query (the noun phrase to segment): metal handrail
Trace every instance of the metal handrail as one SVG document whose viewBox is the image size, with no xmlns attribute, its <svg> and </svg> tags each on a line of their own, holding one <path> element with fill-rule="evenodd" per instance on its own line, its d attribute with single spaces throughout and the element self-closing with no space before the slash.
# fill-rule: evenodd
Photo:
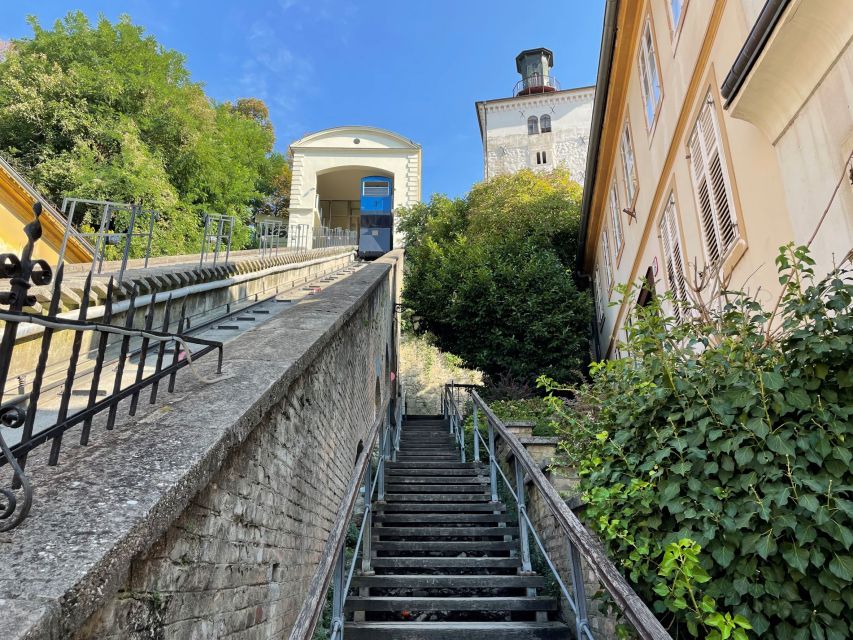
<svg viewBox="0 0 853 640">
<path fill-rule="evenodd" d="M 545 89 L 550 89 L 556 91 L 560 91 L 560 86 L 558 81 L 550 75 L 534 74 L 523 78 L 516 83 L 513 89 L 513 96 L 517 96 L 522 92 L 526 90 L 530 93 L 540 93 L 545 92 Z M 540 89 L 540 91 L 535 90 Z"/>
<path fill-rule="evenodd" d="M 365 445 L 357 460 L 341 504 L 322 553 L 321 560 L 310 582 L 308 593 L 289 636 L 290 640 L 302 640 L 311 637 L 323 612 L 329 587 L 333 588 L 332 605 L 332 619 L 328 637 L 333 640 L 343 637 L 344 607 L 359 556 L 361 556 L 363 573 L 371 571 L 371 527 L 372 499 L 375 492 L 378 501 L 385 500 L 384 466 L 386 461 L 396 457 L 396 451 L 399 447 L 399 434 L 401 427 L 400 397 L 398 395 L 392 434 L 390 398 L 385 401 L 363 442 Z M 364 512 L 351 563 L 347 571 L 345 541 L 349 524 L 359 497 L 363 500 Z M 379 445 L 379 458 L 374 476 L 372 462 L 374 446 Z"/>
<path fill-rule="evenodd" d="M 576 636 L 594 640 L 586 612 L 586 601 L 581 559 L 585 561 L 608 592 L 621 612 L 643 640 L 672 640 L 660 622 L 634 591 L 606 554 L 600 541 L 588 531 L 566 504 L 552 484 L 547 480 L 524 446 L 474 389 L 465 387 L 472 399 L 474 460 L 478 462 L 481 441 L 486 448 L 489 458 L 491 497 L 493 502 L 497 502 L 497 477 L 499 473 L 517 504 L 521 548 L 522 571 L 530 571 L 530 564 L 527 531 L 531 533 L 576 617 Z M 563 530 L 567 538 L 574 596 L 569 591 L 546 550 L 527 513 L 524 491 L 525 474 L 539 492 L 551 515 Z M 515 475 L 515 490 L 498 463 L 495 448 L 496 434 L 504 440 L 513 454 Z M 452 422 L 462 426 L 464 418 L 453 395 L 458 386 L 451 382 L 445 389 L 442 399 L 442 413 Z M 485 414 L 488 425 L 488 443 L 479 432 L 479 410 Z M 461 455 L 464 461 L 464 439 Z"/>
</svg>

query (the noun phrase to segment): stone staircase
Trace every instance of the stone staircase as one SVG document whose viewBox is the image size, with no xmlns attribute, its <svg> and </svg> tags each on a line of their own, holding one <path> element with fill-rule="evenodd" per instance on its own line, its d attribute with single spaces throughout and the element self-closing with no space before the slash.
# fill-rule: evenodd
<svg viewBox="0 0 853 640">
<path fill-rule="evenodd" d="M 522 573 L 517 525 L 504 504 L 490 502 L 488 467 L 480 463 L 463 463 L 445 421 L 439 416 L 409 416 L 403 427 L 397 462 L 386 462 L 386 501 L 374 503 L 371 547 L 372 571 L 354 577 L 352 585 L 358 594 L 348 597 L 345 609 L 353 614 L 353 621 L 346 623 L 345 638 L 359 640 L 461 640 L 560 639 L 572 637 L 568 626 L 556 620 L 558 600 L 538 594 L 545 585 L 544 577 L 531 573 Z"/>
</svg>

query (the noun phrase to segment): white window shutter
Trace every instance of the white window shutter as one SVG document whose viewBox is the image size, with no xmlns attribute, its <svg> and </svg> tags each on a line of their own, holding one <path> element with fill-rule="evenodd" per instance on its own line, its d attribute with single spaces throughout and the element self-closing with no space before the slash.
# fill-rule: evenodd
<svg viewBox="0 0 853 640">
<path fill-rule="evenodd" d="M 704 103 L 689 142 L 694 187 L 708 259 L 710 263 L 715 263 L 725 256 L 739 236 L 732 202 L 731 191 L 722 150 L 720 133 L 713 101 L 709 93 Z"/>
<path fill-rule="evenodd" d="M 688 301 L 684 259 L 681 248 L 678 220 L 674 197 L 672 194 L 659 224 L 659 230 L 664 252 L 664 265 L 669 287 L 677 303 L 674 312 L 675 317 L 680 321 L 684 316 L 684 311 L 681 305 Z"/>
</svg>

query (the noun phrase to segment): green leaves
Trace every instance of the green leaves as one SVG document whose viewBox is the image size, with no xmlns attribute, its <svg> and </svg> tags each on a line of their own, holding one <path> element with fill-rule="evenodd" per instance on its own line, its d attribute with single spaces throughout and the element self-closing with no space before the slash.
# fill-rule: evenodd
<svg viewBox="0 0 853 640">
<path fill-rule="evenodd" d="M 201 215 L 206 212 L 231 213 L 240 220 L 231 249 L 241 248 L 248 237 L 244 224 L 250 221 L 253 209 L 265 198 L 274 198 L 281 207 L 289 189 L 289 172 L 282 156 L 271 153 L 274 137 L 265 104 L 258 99 L 241 99 L 236 106 L 213 103 L 201 85 L 192 81 L 182 54 L 165 48 L 126 17 L 113 24 L 103 17 L 93 24 L 80 12 L 71 12 L 51 29 L 43 29 L 33 20 L 33 37 L 16 41 L 5 60 L 0 61 L 0 149 L 13 156 L 31 180 L 56 203 L 66 195 L 142 204 L 163 214 L 154 229 L 153 249 L 156 253 L 179 254 L 199 251 Z M 132 244 L 132 257 L 144 250 L 144 244 Z M 90 212 L 82 224 L 94 224 Z"/>
<path fill-rule="evenodd" d="M 631 571 L 638 592 L 659 611 L 670 612 L 674 637 L 800 639 L 853 637 L 853 371 L 849 362 L 853 345 L 853 271 L 849 266 L 818 282 L 812 277 L 810 259 L 804 249 L 788 247 L 780 260 L 788 286 L 775 319 L 745 294 L 730 294 L 722 311 L 711 310 L 703 319 L 674 321 L 660 304 L 634 311 L 625 347 L 633 359 L 596 365 L 591 388 L 579 390 L 585 430 L 610 434 L 595 451 L 597 464 L 589 466 L 582 480 L 583 488 L 625 486 L 640 478 L 650 483 L 641 498 L 623 491 L 590 492 L 585 514 L 613 558 L 629 557 L 639 545 L 660 562 L 660 574 Z M 690 579 L 680 569 L 692 556 L 709 580 Z M 691 556 L 684 539 L 702 546 L 701 554 Z M 619 529 L 597 526 L 619 520 Z"/>
</svg>

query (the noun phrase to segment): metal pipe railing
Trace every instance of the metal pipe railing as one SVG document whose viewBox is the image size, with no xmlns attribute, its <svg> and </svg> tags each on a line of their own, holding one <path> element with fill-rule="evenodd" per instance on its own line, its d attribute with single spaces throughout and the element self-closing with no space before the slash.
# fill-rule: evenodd
<svg viewBox="0 0 853 640">
<path fill-rule="evenodd" d="M 605 553 L 600 541 L 588 531 L 566 504 L 518 439 L 495 414 L 477 392 L 475 385 L 457 385 L 452 382 L 445 386 L 441 399 L 442 413 L 451 425 L 451 431 L 460 443 L 464 462 L 464 417 L 458 397 L 466 390 L 470 395 L 474 426 L 472 435 L 475 461 L 479 459 L 481 444 L 488 453 L 491 501 L 498 502 L 497 477 L 500 476 L 517 505 L 521 550 L 522 572 L 531 571 L 528 532 L 532 535 L 570 608 L 575 616 L 576 637 L 596 640 L 589 625 L 582 561 L 586 562 L 637 634 L 642 640 L 672 640 L 668 633 L 644 602 L 637 595 Z M 525 495 L 525 475 L 540 494 L 544 504 L 567 538 L 568 558 L 572 587 L 571 591 L 561 576 L 528 514 Z M 510 449 L 513 459 L 514 483 L 507 478 L 502 469 L 495 451 L 496 436 L 501 437 Z M 479 424 L 481 411 L 487 421 L 488 442 L 480 433 Z"/>
<path fill-rule="evenodd" d="M 329 640 L 343 640 L 344 614 L 346 600 L 358 561 L 361 556 L 361 573 L 370 573 L 372 569 L 371 537 L 372 501 L 375 493 L 377 501 L 385 500 L 384 478 L 385 464 L 398 449 L 399 433 L 402 423 L 402 412 L 393 421 L 389 398 L 384 403 L 364 440 L 364 447 L 357 460 L 341 505 L 322 554 L 320 563 L 309 585 L 309 591 L 289 636 L 290 640 L 300 640 L 311 637 L 322 615 L 328 589 L 332 588 L 332 607 Z M 359 499 L 363 501 L 363 515 L 352 558 L 348 570 L 346 564 L 346 549 L 345 542 L 348 528 Z M 373 457 L 375 447 L 379 448 L 374 472 Z"/>
</svg>

